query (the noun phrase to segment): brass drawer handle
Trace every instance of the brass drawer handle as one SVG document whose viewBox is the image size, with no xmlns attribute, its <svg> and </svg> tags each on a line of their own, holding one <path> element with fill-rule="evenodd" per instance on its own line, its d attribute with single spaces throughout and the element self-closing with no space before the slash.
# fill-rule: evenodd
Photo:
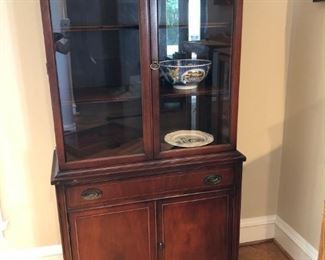
<svg viewBox="0 0 325 260">
<path fill-rule="evenodd" d="M 215 185 L 221 182 L 222 178 L 222 176 L 218 175 L 208 175 L 210 176 L 206 176 L 203 181 L 204 181 L 205 184 L 210 185 Z"/>
<path fill-rule="evenodd" d="M 84 190 L 81 194 L 82 199 L 87 200 L 94 200 L 98 199 L 102 197 L 103 193 L 101 190 L 95 188 L 92 188 Z"/>
</svg>

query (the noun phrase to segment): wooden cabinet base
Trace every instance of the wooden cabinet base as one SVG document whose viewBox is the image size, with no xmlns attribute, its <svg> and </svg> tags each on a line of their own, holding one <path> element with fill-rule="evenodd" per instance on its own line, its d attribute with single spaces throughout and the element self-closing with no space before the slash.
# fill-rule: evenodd
<svg viewBox="0 0 325 260">
<path fill-rule="evenodd" d="M 227 160 L 214 161 L 180 167 L 176 170 L 172 167 L 168 170 L 157 172 L 153 170 L 140 172 L 136 171 L 130 172 L 125 178 L 109 179 L 110 175 L 102 174 L 99 178 L 70 179 L 77 172 L 60 172 L 56 176 L 65 176 L 66 180 L 56 182 L 57 195 L 65 260 L 110 260 L 121 259 L 130 260 L 236 260 L 238 256 L 242 162 L 243 158 L 234 157 Z M 93 170 L 89 170 L 89 174 L 95 174 Z"/>
</svg>

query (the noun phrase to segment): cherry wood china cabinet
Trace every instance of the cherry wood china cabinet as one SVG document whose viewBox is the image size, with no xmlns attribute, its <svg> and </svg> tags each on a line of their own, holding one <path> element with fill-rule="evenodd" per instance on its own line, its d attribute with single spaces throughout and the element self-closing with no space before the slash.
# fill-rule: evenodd
<svg viewBox="0 0 325 260">
<path fill-rule="evenodd" d="M 56 188 L 61 233 L 65 260 L 234 260 L 238 258 L 242 165 L 245 158 L 236 148 L 238 97 L 242 17 L 242 0 L 40 0 L 56 138 L 56 150 L 54 156 L 51 182 Z"/>
</svg>

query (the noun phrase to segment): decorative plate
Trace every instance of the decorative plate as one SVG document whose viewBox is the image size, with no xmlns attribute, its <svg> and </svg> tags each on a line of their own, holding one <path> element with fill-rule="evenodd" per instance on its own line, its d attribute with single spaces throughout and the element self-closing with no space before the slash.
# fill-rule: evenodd
<svg viewBox="0 0 325 260">
<path fill-rule="evenodd" d="M 174 146 L 187 148 L 204 146 L 213 142 L 214 141 L 214 137 L 210 134 L 201 131 L 195 130 L 181 130 L 177 131 L 166 134 L 164 138 L 165 142 Z"/>
</svg>

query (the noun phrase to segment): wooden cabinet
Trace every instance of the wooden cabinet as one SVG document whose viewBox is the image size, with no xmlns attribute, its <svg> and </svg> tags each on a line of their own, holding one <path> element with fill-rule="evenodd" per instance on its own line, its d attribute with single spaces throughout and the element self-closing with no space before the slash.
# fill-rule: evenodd
<svg viewBox="0 0 325 260">
<path fill-rule="evenodd" d="M 228 154 L 226 165 L 223 157 L 215 158 L 210 162 L 182 166 L 175 172 L 174 167 L 163 169 L 159 172 L 140 172 L 143 176 L 133 172 L 129 173 L 121 179 L 121 173 L 116 173 L 108 178 L 109 173 L 91 170 L 73 173 L 85 175 L 86 180 L 79 177 L 67 178 L 61 183 L 56 184 L 63 242 L 64 241 L 65 259 L 140 259 L 200 259 L 204 260 L 221 259 L 237 259 L 239 234 L 240 198 L 242 161 L 243 157 L 238 152 L 236 156 Z"/>
<path fill-rule="evenodd" d="M 165 259 L 235 260 L 238 256 L 240 208 L 242 163 L 246 159 L 236 148 L 237 118 L 242 10 L 242 0 L 97 0 L 91 1 L 69 0 L 41 0 L 41 6 L 56 139 L 56 149 L 53 161 L 52 184 L 56 187 L 61 233 L 65 260 L 94 260 Z"/>
</svg>

